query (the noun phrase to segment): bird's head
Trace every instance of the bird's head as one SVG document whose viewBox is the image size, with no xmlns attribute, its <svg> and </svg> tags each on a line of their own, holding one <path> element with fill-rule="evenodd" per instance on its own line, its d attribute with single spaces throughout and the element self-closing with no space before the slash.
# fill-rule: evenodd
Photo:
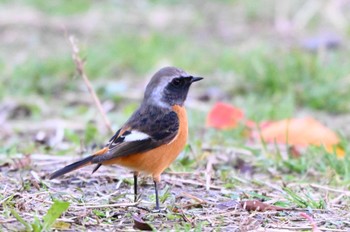
<svg viewBox="0 0 350 232">
<path fill-rule="evenodd" d="M 162 107 L 170 107 L 176 105 L 182 106 L 187 96 L 190 87 L 192 83 L 199 81 L 203 79 L 202 77 L 194 77 L 182 70 L 174 67 L 164 67 L 154 74 L 154 75 L 148 84 L 145 91 L 144 100 L 145 101 L 150 104 L 155 104 Z"/>
</svg>

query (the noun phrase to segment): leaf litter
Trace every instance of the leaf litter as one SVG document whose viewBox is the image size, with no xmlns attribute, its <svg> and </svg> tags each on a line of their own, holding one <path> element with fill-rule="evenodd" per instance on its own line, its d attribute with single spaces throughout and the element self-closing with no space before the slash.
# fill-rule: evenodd
<svg viewBox="0 0 350 232">
<path fill-rule="evenodd" d="M 282 207 L 276 204 L 287 200 L 280 181 L 272 181 L 264 174 L 255 174 L 253 179 L 257 179 L 261 181 L 258 185 L 248 178 L 233 188 L 223 188 L 224 183 L 217 177 L 217 170 L 214 164 L 211 174 L 211 185 L 206 186 L 206 168 L 200 167 L 192 173 L 182 173 L 170 172 L 163 175 L 161 197 L 168 186 L 170 194 L 163 203 L 163 211 L 153 212 L 154 200 L 152 183 L 145 177 L 140 188 L 141 195 L 138 202 L 133 203 L 132 184 L 132 174 L 122 168 L 110 167 L 104 167 L 92 176 L 90 168 L 84 168 L 56 180 L 50 181 L 46 178 L 59 166 L 76 159 L 76 157 L 62 157 L 34 154 L 29 157 L 32 161 L 31 169 L 22 169 L 14 172 L 9 166 L 2 166 L 0 179 L 1 189 L 1 195 L 0 222 L 3 228 L 14 231 L 24 227 L 7 209 L 13 209 L 25 222 L 31 222 L 35 217 L 45 221 L 45 215 L 55 201 L 70 202 L 68 210 L 53 224 L 53 228 L 68 228 L 72 230 L 88 229 L 93 230 L 129 230 L 133 228 L 141 230 L 174 230 L 184 228 L 200 228 L 204 231 L 210 231 L 217 228 L 228 230 L 256 230 L 271 229 L 302 230 L 336 231 L 347 231 L 350 225 L 350 212 L 345 203 L 350 201 L 348 191 L 324 188 L 319 185 L 306 185 L 316 191 L 312 194 L 327 198 L 325 209 L 309 208 L 296 208 L 297 204 Z M 306 188 L 306 186 L 296 184 L 290 189 Z"/>
</svg>

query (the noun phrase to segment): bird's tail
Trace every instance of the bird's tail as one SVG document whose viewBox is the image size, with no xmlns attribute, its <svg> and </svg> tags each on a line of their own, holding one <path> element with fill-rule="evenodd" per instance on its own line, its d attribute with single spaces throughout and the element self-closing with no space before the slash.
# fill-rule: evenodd
<svg viewBox="0 0 350 232">
<path fill-rule="evenodd" d="M 50 180 L 58 177 L 65 174 L 75 170 L 77 169 L 88 165 L 92 163 L 91 162 L 95 155 L 93 155 L 81 160 L 76 162 L 64 167 L 65 168 L 60 169 L 55 172 L 50 176 Z"/>
</svg>

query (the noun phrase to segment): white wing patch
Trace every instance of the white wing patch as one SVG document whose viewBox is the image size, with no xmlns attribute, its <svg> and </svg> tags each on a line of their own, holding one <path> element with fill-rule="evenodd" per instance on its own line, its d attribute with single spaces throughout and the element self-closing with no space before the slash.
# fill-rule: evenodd
<svg viewBox="0 0 350 232">
<path fill-rule="evenodd" d="M 124 139 L 124 142 L 128 142 L 139 141 L 144 140 L 150 138 L 150 136 L 149 135 L 142 132 L 137 131 L 133 130 L 130 134 L 126 135 Z"/>
</svg>

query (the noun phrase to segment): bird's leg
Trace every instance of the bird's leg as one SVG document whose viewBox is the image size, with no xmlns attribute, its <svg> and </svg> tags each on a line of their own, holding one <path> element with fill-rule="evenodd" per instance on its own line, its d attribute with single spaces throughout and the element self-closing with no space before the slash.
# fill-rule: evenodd
<svg viewBox="0 0 350 232">
<path fill-rule="evenodd" d="M 158 190 L 158 186 L 160 182 L 160 178 L 158 175 L 157 177 L 153 177 L 155 190 L 156 204 L 156 208 L 155 208 L 158 212 L 160 208 L 159 207 L 159 199 Z"/>
<path fill-rule="evenodd" d="M 155 190 L 156 202 L 156 210 L 159 210 L 159 203 L 158 188 L 158 184 L 155 180 L 154 183 Z"/>
<path fill-rule="evenodd" d="M 137 184 L 138 178 L 138 172 L 134 172 L 134 176 L 133 174 L 134 180 L 134 202 L 136 202 L 138 197 L 138 188 Z"/>
</svg>

